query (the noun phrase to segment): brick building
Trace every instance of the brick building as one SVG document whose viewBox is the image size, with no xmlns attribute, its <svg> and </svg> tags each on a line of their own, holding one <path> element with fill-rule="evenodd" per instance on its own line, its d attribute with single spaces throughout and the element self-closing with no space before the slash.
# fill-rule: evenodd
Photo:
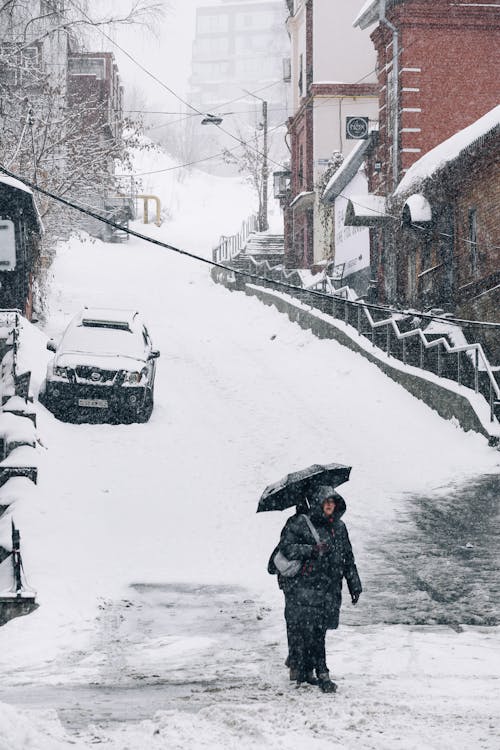
<svg viewBox="0 0 500 750">
<path fill-rule="evenodd" d="M 446 0 L 367 0 L 354 22 L 355 27 L 371 30 L 371 38 L 377 51 L 377 67 L 380 85 L 379 136 L 366 160 L 371 197 L 378 207 L 377 213 L 364 211 L 353 201 L 347 210 L 354 225 L 370 226 L 372 274 L 375 298 L 395 303 L 442 307 L 453 312 L 492 319 L 494 294 L 490 296 L 499 267 L 498 256 L 490 249 L 499 243 L 498 227 L 487 218 L 499 204 L 493 175 L 498 175 L 498 132 L 491 112 L 498 103 L 498 82 L 500 75 L 500 7 L 497 3 L 472 0 L 464 4 Z M 472 136 L 479 131 L 478 120 L 491 126 L 491 134 L 481 133 L 481 143 L 468 143 L 467 152 L 458 151 L 443 170 L 435 169 L 432 177 L 412 195 L 406 194 L 412 167 L 421 168 L 427 154 L 437 147 L 441 155 L 454 146 L 453 135 L 472 126 Z M 476 248 L 481 257 L 472 258 L 467 251 L 468 246 Z"/>
<path fill-rule="evenodd" d="M 75 125 L 82 134 L 82 145 L 89 155 L 89 160 L 92 164 L 93 181 L 83 179 L 79 185 L 80 196 L 84 202 L 117 223 L 126 225 L 132 214 L 132 209 L 127 200 L 116 197 L 115 160 L 121 156 L 123 116 L 123 90 L 113 52 L 82 52 L 70 51 L 67 60 L 67 99 L 69 111 L 74 113 Z M 109 227 L 89 217 L 84 217 L 79 220 L 88 232 L 105 240 L 117 240 L 121 235 Z"/>
<path fill-rule="evenodd" d="M 121 121 L 123 117 L 123 90 L 114 56 L 112 52 L 70 52 L 68 56 L 68 81 L 67 85 L 68 99 L 70 106 L 74 106 L 80 101 L 93 102 L 94 106 L 87 108 L 85 127 L 95 127 L 96 134 L 119 141 L 121 137 Z"/>
<path fill-rule="evenodd" d="M 116 195 L 115 159 L 121 156 L 122 89 L 112 53 L 82 51 L 82 42 L 78 39 L 79 15 L 71 3 L 60 0 L 26 0 L 21 3 L 4 3 L 0 11 L 0 124 L 2 131 L 0 154 L 4 163 L 10 163 L 12 170 L 50 190 L 61 191 L 66 197 L 78 199 L 99 210 L 106 210 L 107 199 Z M 47 230 L 46 237 L 67 235 L 74 227 L 76 219 L 60 206 L 38 197 Z M 86 228 L 102 235 L 101 224 L 86 222 Z"/>
<path fill-rule="evenodd" d="M 376 24 L 371 37 L 377 53 L 377 66 L 380 89 L 378 158 L 383 168 L 372 175 L 372 188 L 378 192 L 388 194 L 397 184 L 406 171 L 420 156 L 479 118 L 498 104 L 500 71 L 500 8 L 498 3 L 470 0 L 466 3 L 449 0 L 385 0 L 385 21 L 381 12 L 381 0 L 373 0 L 366 4 L 354 22 L 355 27 L 366 30 Z"/>
<path fill-rule="evenodd" d="M 500 104 L 475 122 L 428 152 L 409 169 L 392 197 L 390 214 L 402 217 L 393 227 L 394 249 L 397 259 L 397 274 L 396 285 L 399 297 L 421 309 L 428 307 L 445 307 L 462 318 L 500 323 Z M 484 334 L 475 329 L 473 335 L 485 344 L 493 358 L 500 361 L 500 343 L 497 331 Z"/>
</svg>

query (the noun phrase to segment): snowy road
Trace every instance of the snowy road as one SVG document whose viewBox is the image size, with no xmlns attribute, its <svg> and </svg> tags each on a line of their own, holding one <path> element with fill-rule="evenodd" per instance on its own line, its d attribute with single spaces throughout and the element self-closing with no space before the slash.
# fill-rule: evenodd
<svg viewBox="0 0 500 750">
<path fill-rule="evenodd" d="M 112 748 L 263 747 L 269 748 L 332 747 L 393 748 L 448 748 L 497 746 L 495 694 L 499 656 L 495 628 L 461 627 L 499 623 L 498 535 L 498 455 L 482 439 L 446 423 L 359 356 L 330 341 L 320 341 L 257 301 L 213 285 L 205 267 L 135 241 L 123 246 L 74 242 L 56 260 L 47 335 L 58 334 L 69 317 L 82 305 L 138 306 L 147 318 L 156 348 L 160 348 L 155 410 L 149 424 L 127 426 L 62 424 L 41 408 L 38 426 L 44 443 L 36 508 L 23 529 L 26 568 L 42 603 L 37 613 L 4 627 L 2 702 L 37 710 L 54 708 L 75 742 L 86 748 L 102 742 Z M 325 716 L 317 690 L 290 689 L 283 663 L 285 652 L 280 593 L 264 568 L 285 517 L 281 514 L 255 514 L 258 496 L 267 483 L 305 464 L 335 460 L 353 465 L 352 479 L 345 487 L 348 525 L 366 590 L 357 608 L 344 605 L 342 630 L 329 637 L 330 662 L 341 686 L 335 705 L 336 721 Z M 65 748 L 66 735 L 54 731 L 52 743 L 35 748 Z"/>
</svg>

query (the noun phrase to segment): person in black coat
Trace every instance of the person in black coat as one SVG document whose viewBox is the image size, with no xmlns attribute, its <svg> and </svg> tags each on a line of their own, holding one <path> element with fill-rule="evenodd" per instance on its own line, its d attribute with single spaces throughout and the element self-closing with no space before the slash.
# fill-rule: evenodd
<svg viewBox="0 0 500 750">
<path fill-rule="evenodd" d="M 334 692 L 337 686 L 331 680 L 326 662 L 325 645 L 326 630 L 338 628 L 342 594 L 342 581 L 346 579 L 353 605 L 358 601 L 362 588 L 347 530 L 341 518 L 346 509 L 345 500 L 331 487 L 325 485 L 319 487 L 311 494 L 309 516 L 319 536 L 319 542 L 315 539 L 303 514 L 298 513 L 287 521 L 283 530 L 278 548 L 288 560 L 300 560 L 303 564 L 295 577 L 284 577 L 275 569 L 271 558 L 268 569 L 278 574 L 278 582 L 285 595 L 285 613 L 289 650 L 289 666 L 298 683 L 307 682 L 318 684 L 324 692 Z"/>
</svg>

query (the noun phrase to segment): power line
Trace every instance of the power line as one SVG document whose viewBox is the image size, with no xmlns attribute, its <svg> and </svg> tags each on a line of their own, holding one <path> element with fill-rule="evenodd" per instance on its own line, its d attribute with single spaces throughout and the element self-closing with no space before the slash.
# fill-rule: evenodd
<svg viewBox="0 0 500 750">
<path fill-rule="evenodd" d="M 33 190 L 46 196 L 72 209 L 89 216 L 113 228 L 147 242 L 201 262 L 212 267 L 216 267 L 247 278 L 256 281 L 269 283 L 269 279 L 250 272 L 238 270 L 213 260 L 208 259 L 191 252 L 153 238 L 110 220 L 93 211 L 42 188 L 38 185 L 23 179 L 0 164 L 0 171 L 12 178 L 20 181 Z M 432 315 L 411 310 L 404 310 L 385 307 L 371 303 L 343 300 L 346 304 L 357 305 L 361 304 L 368 309 L 378 310 L 387 313 L 397 313 L 418 318 L 441 321 L 462 326 L 500 329 L 500 323 L 495 323 Z M 273 280 L 274 285 L 291 290 L 304 292 L 303 288 L 283 281 Z M 311 295 L 323 298 L 331 299 L 331 295 L 315 290 L 307 290 Z"/>
<path fill-rule="evenodd" d="M 204 113 L 178 95 L 175 91 L 168 86 L 160 79 L 152 73 L 139 62 L 126 50 L 115 41 L 99 27 L 95 25 L 91 18 L 82 10 L 74 0 L 68 0 L 83 16 L 92 25 L 106 38 L 115 46 L 119 49 L 144 72 L 157 82 L 174 96 L 182 103 L 191 109 L 199 115 L 204 117 Z M 262 157 L 266 157 L 260 151 L 252 146 L 249 142 L 245 142 L 233 134 L 218 125 L 219 130 L 240 143 L 242 145 L 249 148 Z M 267 157 L 268 159 L 282 169 L 285 166 Z"/>
<path fill-rule="evenodd" d="M 185 100 L 171 88 L 145 67 L 126 50 L 116 42 L 98 26 L 92 20 L 78 4 L 73 0 L 69 0 L 70 4 L 79 11 L 86 20 L 117 48 L 141 69 L 141 70 L 158 83 L 182 103 L 191 109 L 199 115 L 203 117 L 204 113 Z"/>
<path fill-rule="evenodd" d="M 147 172 L 135 173 L 132 175 L 123 175 L 126 176 L 139 177 L 154 174 L 158 174 L 175 170 L 191 166 L 224 156 L 226 152 L 233 153 L 247 143 L 239 140 L 239 144 L 231 149 L 227 149 L 224 151 L 186 163 L 162 169 Z M 270 133 L 283 127 L 287 123 L 281 123 L 269 129 Z"/>
</svg>

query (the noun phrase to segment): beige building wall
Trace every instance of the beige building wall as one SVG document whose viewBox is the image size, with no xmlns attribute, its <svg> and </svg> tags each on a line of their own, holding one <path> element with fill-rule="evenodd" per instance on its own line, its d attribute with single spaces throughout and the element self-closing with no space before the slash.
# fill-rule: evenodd
<svg viewBox="0 0 500 750">
<path fill-rule="evenodd" d="M 305 5 L 303 0 L 295 0 L 294 15 L 289 17 L 287 21 L 287 29 L 290 36 L 291 70 L 291 114 L 296 113 L 300 105 L 301 98 L 305 95 L 306 89 L 306 18 Z M 302 95 L 299 88 L 299 80 L 302 79 Z"/>
<path fill-rule="evenodd" d="M 314 39 L 313 54 L 314 84 L 364 84 L 377 82 L 375 50 L 368 36 L 352 26 L 352 22 L 363 5 L 365 0 L 313 0 L 313 31 Z M 315 185 L 319 182 L 333 153 L 337 150 L 347 157 L 358 141 L 346 138 L 346 118 L 351 116 L 368 117 L 372 126 L 378 121 L 378 98 L 363 96 L 316 96 L 314 100 L 314 121 L 313 140 Z M 314 256 L 315 263 L 324 258 L 331 250 L 330 228 L 321 217 L 322 209 L 318 190 L 315 199 Z"/>
<path fill-rule="evenodd" d="M 316 83 L 324 82 L 353 83 L 357 82 L 370 83 L 378 82 L 375 72 L 376 62 L 376 53 L 368 35 L 353 27 L 352 23 L 366 0 L 313 0 L 313 24 L 314 46 L 313 56 L 314 70 L 314 79 Z"/>
</svg>

